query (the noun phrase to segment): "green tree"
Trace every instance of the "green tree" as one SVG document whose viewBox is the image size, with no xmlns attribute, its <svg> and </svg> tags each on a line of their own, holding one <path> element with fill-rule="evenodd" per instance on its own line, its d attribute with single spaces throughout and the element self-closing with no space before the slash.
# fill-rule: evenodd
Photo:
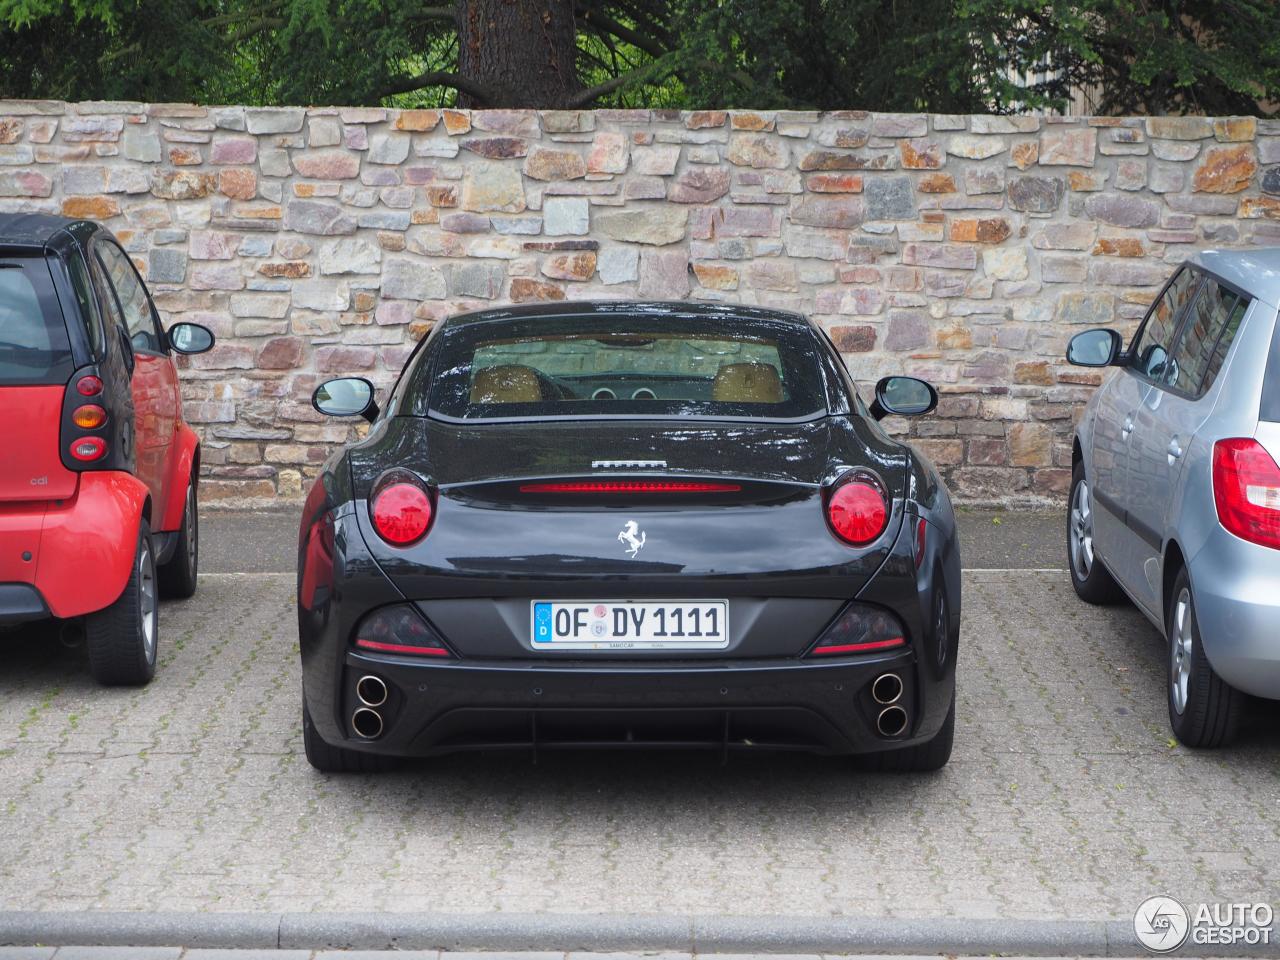
<svg viewBox="0 0 1280 960">
<path fill-rule="evenodd" d="M 1029 0 L 451 0 L 432 5 L 394 0 L 0 0 L 0 94 L 11 96 L 229 102 L 572 107 L 597 106 L 810 108 L 964 112 L 1062 106 L 1082 89 L 1102 113 L 1257 113 L 1280 103 L 1280 3 L 1272 0 L 1084 0 L 1048 3 Z"/>
</svg>

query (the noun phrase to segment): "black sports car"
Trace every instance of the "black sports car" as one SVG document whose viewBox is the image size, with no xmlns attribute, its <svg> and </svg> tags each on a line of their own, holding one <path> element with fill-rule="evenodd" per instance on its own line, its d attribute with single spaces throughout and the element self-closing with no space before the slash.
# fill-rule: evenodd
<svg viewBox="0 0 1280 960">
<path fill-rule="evenodd" d="M 322 383 L 312 400 L 321 413 L 369 418 L 369 435 L 331 456 L 307 500 L 301 526 L 298 589 L 306 754 L 324 771 L 378 770 L 391 758 L 478 748 L 711 747 L 723 753 L 766 748 L 862 755 L 876 769 L 916 771 L 939 769 L 951 755 L 961 583 L 956 525 L 948 496 L 932 464 L 876 425 L 885 413 L 926 414 L 938 401 L 933 387 L 910 377 L 884 378 L 868 410 L 823 331 L 798 315 L 749 307 L 676 303 L 601 302 L 500 308 L 456 317 L 437 325 L 412 354 L 382 410 L 368 381 L 349 377 Z"/>
</svg>

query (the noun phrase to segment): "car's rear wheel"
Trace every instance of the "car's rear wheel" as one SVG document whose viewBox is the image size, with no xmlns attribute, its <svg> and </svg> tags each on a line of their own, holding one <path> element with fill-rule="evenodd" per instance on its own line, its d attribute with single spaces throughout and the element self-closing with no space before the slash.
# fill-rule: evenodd
<svg viewBox="0 0 1280 960">
<path fill-rule="evenodd" d="M 1196 748 L 1215 748 L 1229 743 L 1236 736 L 1246 696 L 1233 688 L 1217 675 L 1204 652 L 1188 573 L 1184 567 L 1174 581 L 1166 614 L 1166 632 L 1168 639 L 1168 699 L 1170 723 L 1176 738 L 1186 746 Z"/>
<path fill-rule="evenodd" d="M 165 597 L 180 599 L 190 598 L 195 592 L 197 585 L 199 550 L 199 530 L 197 496 L 194 478 L 188 480 L 184 504 L 184 508 L 178 540 L 172 558 L 159 569 L 161 591 Z"/>
<path fill-rule="evenodd" d="M 856 758 L 858 766 L 862 769 L 871 772 L 900 773 L 923 773 L 938 771 L 948 763 L 953 749 L 955 718 L 955 701 L 954 696 L 946 719 L 936 735 L 926 742 L 908 747 L 863 755 Z"/>
<path fill-rule="evenodd" d="M 144 685 L 152 679 L 156 670 L 158 639 L 158 596 L 156 564 L 149 525 L 144 517 L 140 522 L 134 558 L 129 578 L 120 596 L 112 605 L 85 618 L 86 643 L 91 675 L 103 685 Z"/>
<path fill-rule="evenodd" d="M 329 773 L 376 773 L 394 769 L 398 764 L 397 758 L 355 751 L 330 745 L 321 738 L 313 723 L 307 707 L 304 701 L 302 721 L 305 754 L 310 765 L 318 771 Z"/>
<path fill-rule="evenodd" d="M 1067 551 L 1072 583 L 1076 593 L 1082 600 L 1095 605 L 1114 603 L 1123 597 L 1120 588 L 1095 552 L 1093 533 L 1093 512 L 1092 493 L 1081 462 L 1073 468 L 1067 523 Z"/>
</svg>

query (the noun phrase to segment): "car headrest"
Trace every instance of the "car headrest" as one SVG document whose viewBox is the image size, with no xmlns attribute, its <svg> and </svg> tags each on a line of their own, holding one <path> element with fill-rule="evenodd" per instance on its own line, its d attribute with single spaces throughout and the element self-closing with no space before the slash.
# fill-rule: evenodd
<svg viewBox="0 0 1280 960">
<path fill-rule="evenodd" d="M 776 368 L 769 364 L 754 362 L 744 362 L 721 365 L 713 381 L 712 397 L 714 401 L 741 403 L 780 403 L 783 399 L 782 384 Z"/>
<path fill-rule="evenodd" d="M 503 364 L 480 369 L 475 373 L 471 389 L 470 403 L 512 403 L 537 402 L 543 399 L 541 385 L 536 371 L 529 367 L 515 364 Z"/>
</svg>

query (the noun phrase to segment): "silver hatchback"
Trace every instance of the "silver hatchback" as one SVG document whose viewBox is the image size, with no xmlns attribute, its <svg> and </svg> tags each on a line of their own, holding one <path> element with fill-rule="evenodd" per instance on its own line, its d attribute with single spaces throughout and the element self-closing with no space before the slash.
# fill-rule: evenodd
<svg viewBox="0 0 1280 960">
<path fill-rule="evenodd" d="M 1066 359 L 1081 366 L 1118 366 L 1093 395 L 1075 432 L 1067 533 L 1069 562 L 1075 592 L 1088 603 L 1106 603 L 1127 594 L 1168 639 L 1168 696 L 1171 727 L 1179 740 L 1190 747 L 1216 747 L 1229 741 L 1236 732 L 1247 696 L 1280 699 L 1280 408 L 1280 334 L 1276 324 L 1280 290 L 1280 249 L 1205 252 L 1180 266 L 1160 291 L 1127 350 L 1115 330 L 1090 330 L 1072 337 Z"/>
</svg>

